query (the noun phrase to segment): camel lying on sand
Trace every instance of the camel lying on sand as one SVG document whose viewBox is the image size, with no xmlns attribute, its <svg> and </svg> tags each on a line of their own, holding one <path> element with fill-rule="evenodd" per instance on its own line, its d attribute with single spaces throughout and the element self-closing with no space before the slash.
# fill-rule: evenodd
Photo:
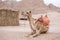
<svg viewBox="0 0 60 40">
<path fill-rule="evenodd" d="M 22 15 L 26 16 L 29 21 L 30 27 L 32 31 L 31 34 L 27 35 L 30 37 L 35 37 L 42 33 L 46 33 L 47 32 L 49 28 L 47 24 L 47 26 L 43 25 L 43 23 L 39 21 L 38 20 L 35 24 L 36 19 L 35 21 L 32 17 L 31 11 L 25 13 L 23 12 L 22 11 Z"/>
</svg>

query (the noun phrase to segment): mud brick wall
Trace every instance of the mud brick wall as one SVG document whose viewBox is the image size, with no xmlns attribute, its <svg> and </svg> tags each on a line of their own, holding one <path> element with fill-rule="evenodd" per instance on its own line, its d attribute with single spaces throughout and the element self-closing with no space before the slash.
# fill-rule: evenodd
<svg viewBox="0 0 60 40">
<path fill-rule="evenodd" d="M 18 26 L 19 24 L 19 15 L 18 11 L 14 11 L 6 9 L 0 9 L 0 26 Z"/>
</svg>

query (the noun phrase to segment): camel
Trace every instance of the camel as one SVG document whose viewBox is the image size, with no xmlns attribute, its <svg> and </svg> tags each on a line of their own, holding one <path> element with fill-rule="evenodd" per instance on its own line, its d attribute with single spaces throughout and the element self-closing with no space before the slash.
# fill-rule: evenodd
<svg viewBox="0 0 60 40">
<path fill-rule="evenodd" d="M 35 37 L 42 33 L 46 33 L 47 32 L 49 27 L 44 26 L 42 22 L 38 21 L 36 22 L 38 23 L 35 23 L 36 19 L 35 21 L 32 16 L 31 11 L 25 13 L 23 12 L 22 11 L 22 15 L 26 16 L 29 21 L 30 27 L 32 31 L 28 36 L 31 37 Z M 42 16 L 41 15 L 41 17 L 42 17 Z"/>
</svg>

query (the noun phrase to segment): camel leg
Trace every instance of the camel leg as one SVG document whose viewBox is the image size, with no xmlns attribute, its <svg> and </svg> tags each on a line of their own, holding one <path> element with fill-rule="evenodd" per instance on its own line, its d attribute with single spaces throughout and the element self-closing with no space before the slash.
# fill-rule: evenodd
<svg viewBox="0 0 60 40">
<path fill-rule="evenodd" d="M 32 35 L 36 33 L 36 29 L 35 31 L 36 28 L 31 27 L 32 32 L 28 35 Z"/>
<path fill-rule="evenodd" d="M 39 24 L 38 22 L 36 26 L 38 26 L 38 23 L 40 27 L 39 28 L 38 30 L 36 27 L 36 33 L 30 36 L 30 37 L 34 37 L 38 36 L 41 32 L 43 25 L 43 24 L 39 22 Z"/>
<path fill-rule="evenodd" d="M 47 33 L 48 29 L 49 29 L 49 25 L 45 26 L 44 25 L 41 33 L 42 34 L 43 33 Z"/>
<path fill-rule="evenodd" d="M 26 36 L 28 37 L 36 33 L 36 30 L 32 29 L 31 28 L 32 32 L 31 33 Z"/>
<path fill-rule="evenodd" d="M 28 37 L 36 33 L 36 28 L 31 27 L 32 32 L 26 36 Z"/>
<path fill-rule="evenodd" d="M 34 28 L 32 28 L 32 30 L 31 35 L 32 35 L 36 33 L 39 27 L 38 26 L 40 25 L 37 25 L 41 22 L 37 22 L 39 23 L 36 23 Z"/>
<path fill-rule="evenodd" d="M 30 26 L 32 31 L 30 34 L 31 35 L 35 34 L 36 32 L 36 28 L 37 30 L 36 26 L 39 24 L 35 24 L 35 26 L 34 27 Z"/>
<path fill-rule="evenodd" d="M 36 31 L 34 31 L 29 34 L 25 36 L 28 37 L 36 33 Z"/>
<path fill-rule="evenodd" d="M 39 26 L 36 30 L 36 33 L 29 37 L 35 37 L 39 35 L 40 35 L 40 34 L 42 30 L 44 25 L 43 24 L 43 23 L 38 22 L 36 26 Z M 39 24 L 40 25 L 38 25 L 38 24 Z M 38 28 L 39 28 L 39 29 L 38 30 Z"/>
<path fill-rule="evenodd" d="M 36 30 L 36 33 L 32 35 L 30 35 L 31 38 L 34 37 L 38 36 L 40 33 L 40 31 L 38 30 Z"/>
<path fill-rule="evenodd" d="M 36 33 L 35 29 L 34 31 L 33 31 L 28 35 L 32 35 Z"/>
</svg>

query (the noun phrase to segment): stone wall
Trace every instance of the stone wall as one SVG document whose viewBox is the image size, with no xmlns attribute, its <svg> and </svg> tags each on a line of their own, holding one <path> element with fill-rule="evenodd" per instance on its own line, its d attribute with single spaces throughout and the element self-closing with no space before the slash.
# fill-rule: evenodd
<svg viewBox="0 0 60 40">
<path fill-rule="evenodd" d="M 19 24 L 19 15 L 18 11 L 16 11 L 5 9 L 0 9 L 0 26 L 18 26 Z"/>
</svg>

